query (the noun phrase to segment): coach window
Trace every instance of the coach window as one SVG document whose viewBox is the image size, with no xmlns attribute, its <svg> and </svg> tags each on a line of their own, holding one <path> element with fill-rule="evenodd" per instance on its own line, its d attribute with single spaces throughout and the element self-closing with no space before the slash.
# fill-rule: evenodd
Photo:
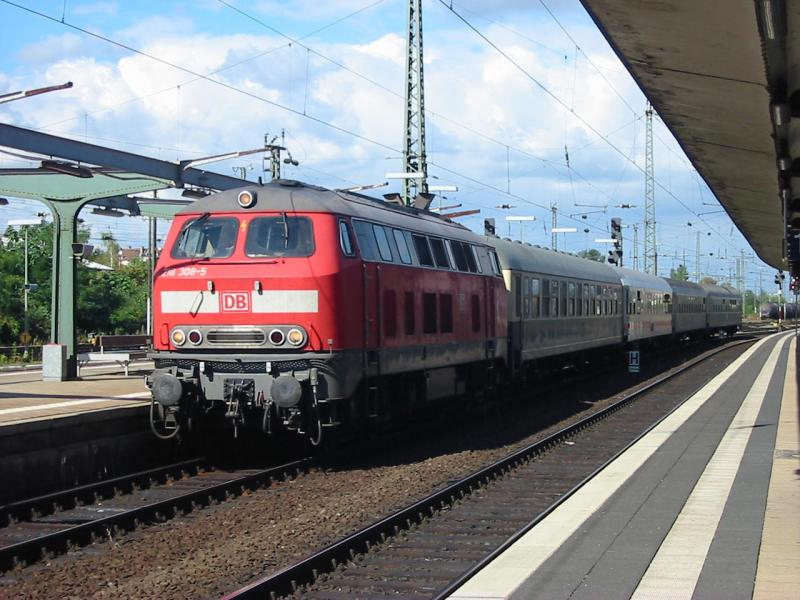
<svg viewBox="0 0 800 600">
<path fill-rule="evenodd" d="M 576 296 L 575 284 L 569 281 L 568 286 L 568 316 L 575 316 L 575 294 Z"/>
<path fill-rule="evenodd" d="M 590 307 L 591 300 L 590 289 L 587 284 L 583 284 L 583 316 L 591 316 Z"/>
<path fill-rule="evenodd" d="M 393 229 L 392 231 L 397 247 L 401 262 L 405 264 L 411 264 L 412 260 L 405 236 L 401 230 Z"/>
<path fill-rule="evenodd" d="M 414 292 L 404 292 L 404 330 L 406 336 L 415 335 L 415 297 Z"/>
<path fill-rule="evenodd" d="M 542 292 L 541 307 L 541 317 L 549 317 L 550 311 L 550 281 L 547 279 L 543 279 L 541 288 Z"/>
<path fill-rule="evenodd" d="M 559 294 L 560 282 L 556 281 L 551 281 L 550 306 L 550 317 L 559 317 Z"/>
<path fill-rule="evenodd" d="M 430 243 L 435 263 L 437 267 L 441 268 L 450 269 L 450 265 L 447 256 L 443 240 L 439 238 L 434 238 L 430 238 Z"/>
<path fill-rule="evenodd" d="M 412 238 L 420 265 L 433 267 L 434 265 L 433 257 L 429 246 L 427 237 L 417 234 L 412 234 Z"/>
<path fill-rule="evenodd" d="M 450 246 L 451 253 L 457 269 L 465 272 L 469 271 L 464 244 L 458 241 L 449 240 L 448 242 Z"/>
<path fill-rule="evenodd" d="M 530 318 L 530 277 L 523 277 L 523 317 L 526 319 Z"/>
<path fill-rule="evenodd" d="M 202 216 L 185 223 L 172 250 L 172 258 L 228 258 L 233 252 L 237 238 L 238 226 L 238 220 L 230 217 L 210 217 L 208 212 Z"/>
<path fill-rule="evenodd" d="M 355 232 L 362 258 L 366 260 L 378 260 L 378 255 L 377 244 L 375 238 L 373 229 L 370 223 L 357 220 L 353 220 L 352 223 Z"/>
<path fill-rule="evenodd" d="M 393 262 L 393 258 L 389 241 L 387 237 L 385 229 L 379 225 L 373 225 L 374 234 L 377 241 L 378 249 L 381 259 L 387 262 Z"/>
<path fill-rule="evenodd" d="M 522 302 L 521 298 L 522 290 L 521 279 L 522 279 L 520 275 L 514 275 L 513 279 L 514 295 L 514 302 L 515 304 L 514 313 L 517 318 L 521 317 L 522 311 Z"/>
<path fill-rule="evenodd" d="M 533 278 L 531 281 L 531 318 L 539 318 L 539 305 L 540 283 L 539 279 Z"/>
</svg>

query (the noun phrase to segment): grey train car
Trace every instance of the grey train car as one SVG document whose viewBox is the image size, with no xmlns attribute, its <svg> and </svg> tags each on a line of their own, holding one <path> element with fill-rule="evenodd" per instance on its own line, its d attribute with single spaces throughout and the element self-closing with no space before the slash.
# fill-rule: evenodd
<svg viewBox="0 0 800 600">
<path fill-rule="evenodd" d="M 742 317 L 742 297 L 738 290 L 728 285 L 701 284 L 707 294 L 706 299 L 706 327 L 712 331 L 725 331 L 731 334 L 741 327 Z"/>
<path fill-rule="evenodd" d="M 513 373 L 526 363 L 564 354 L 623 344 L 622 329 L 623 310 L 621 281 L 614 269 L 605 264 L 516 242 L 495 238 L 490 241 L 496 248 L 506 286 L 509 291 L 508 312 L 508 324 L 510 344 L 510 367 Z"/>
<path fill-rule="evenodd" d="M 673 332 L 676 337 L 690 337 L 694 334 L 703 333 L 707 326 L 706 307 L 706 290 L 699 284 L 686 281 L 680 281 L 672 279 L 666 279 L 672 289 L 672 322 Z"/>
<path fill-rule="evenodd" d="M 626 342 L 635 342 L 670 336 L 672 332 L 673 320 L 670 309 L 670 302 L 673 290 L 665 279 L 642 272 L 624 268 L 614 268 L 622 282 L 625 308 L 624 313 L 624 337 Z"/>
</svg>

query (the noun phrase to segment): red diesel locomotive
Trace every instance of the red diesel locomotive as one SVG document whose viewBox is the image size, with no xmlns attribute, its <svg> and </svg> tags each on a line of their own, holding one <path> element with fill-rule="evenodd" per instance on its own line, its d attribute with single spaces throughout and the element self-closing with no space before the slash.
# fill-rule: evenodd
<svg viewBox="0 0 800 600">
<path fill-rule="evenodd" d="M 363 424 L 409 412 L 418 403 L 477 391 L 492 383 L 496 367 L 505 362 L 507 294 L 496 253 L 482 236 L 429 212 L 392 204 L 354 193 L 324 189 L 286 180 L 214 194 L 187 207 L 176 216 L 157 266 L 154 283 L 154 372 L 147 379 L 153 393 L 151 423 L 155 434 L 169 438 L 201 416 L 230 424 L 234 431 L 241 427 L 260 428 L 266 433 L 291 430 L 319 444 L 327 427 Z"/>
</svg>

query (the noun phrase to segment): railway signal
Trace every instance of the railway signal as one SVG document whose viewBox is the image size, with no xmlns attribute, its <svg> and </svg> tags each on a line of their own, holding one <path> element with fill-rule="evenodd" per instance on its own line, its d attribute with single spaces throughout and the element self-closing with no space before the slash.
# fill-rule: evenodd
<svg viewBox="0 0 800 600">
<path fill-rule="evenodd" d="M 608 263 L 622 267 L 623 265 L 622 231 L 621 218 L 611 218 L 611 238 L 613 241 L 614 249 L 609 251 Z"/>
</svg>

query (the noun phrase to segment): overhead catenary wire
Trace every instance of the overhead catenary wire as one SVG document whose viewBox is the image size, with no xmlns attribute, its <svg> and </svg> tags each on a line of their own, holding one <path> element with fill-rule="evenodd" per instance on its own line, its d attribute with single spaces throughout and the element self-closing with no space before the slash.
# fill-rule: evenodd
<svg viewBox="0 0 800 600">
<path fill-rule="evenodd" d="M 536 86 L 565 110 L 571 113 L 580 122 L 592 132 L 603 140 L 609 147 L 644 173 L 644 169 L 581 115 L 573 110 L 546 86 L 472 24 L 451 5 L 444 0 L 438 0 L 443 5 L 486 43 L 490 46 L 518 70 Z M 654 180 L 658 187 L 665 192 L 687 210 L 713 230 L 709 224 L 695 211 L 658 180 Z M 731 247 L 736 248 L 734 244 L 715 229 L 713 232 Z"/>
<path fill-rule="evenodd" d="M 263 102 L 330 128 L 399 154 L 400 150 L 384 143 L 322 119 L 302 112 L 249 91 L 245 90 L 182 66 L 106 36 L 88 30 L 68 22 L 62 22 L 48 15 L 8 0 L 0 0 L 4 3 L 44 19 L 58 23 L 87 35 L 129 51 L 193 76 L 197 80 L 201 79 L 220 86 L 231 91 L 239 93 L 256 100 Z M 557 165 L 554 161 L 550 161 L 521 150 L 513 148 L 518 152 L 536 159 L 546 164 Z M 467 178 L 490 189 L 498 189 L 474 178 Z M 596 186 L 579 174 L 581 178 L 589 185 L 599 190 Z M 436 116 L 460 126 L 458 123 L 441 115 Z M 464 128 L 468 130 L 483 136 L 487 136 L 468 127 Z M 506 146 L 504 142 L 492 139 L 497 143 Z M 453 174 L 458 171 L 448 170 Z M 511 197 L 520 198 L 512 194 Z"/>
</svg>

